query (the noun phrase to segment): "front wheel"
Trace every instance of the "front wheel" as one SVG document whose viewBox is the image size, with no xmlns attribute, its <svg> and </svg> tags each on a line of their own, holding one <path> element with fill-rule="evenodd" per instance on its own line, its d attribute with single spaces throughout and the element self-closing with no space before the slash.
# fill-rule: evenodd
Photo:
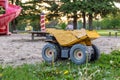
<svg viewBox="0 0 120 80">
<path fill-rule="evenodd" d="M 58 57 L 58 53 L 59 55 L 58 50 L 58 49 L 56 45 L 51 43 L 49 43 L 45 45 L 42 51 L 42 56 L 45 61 L 49 62 L 56 61 Z"/>
<path fill-rule="evenodd" d="M 70 50 L 70 57 L 71 61 L 77 64 L 82 64 L 86 62 L 87 55 L 86 54 L 86 47 L 83 45 L 79 44 L 75 44 Z"/>
</svg>

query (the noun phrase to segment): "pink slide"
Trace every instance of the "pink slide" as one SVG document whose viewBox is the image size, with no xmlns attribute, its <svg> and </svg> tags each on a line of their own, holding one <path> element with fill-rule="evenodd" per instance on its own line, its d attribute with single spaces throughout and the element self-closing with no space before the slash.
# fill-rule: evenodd
<svg viewBox="0 0 120 80">
<path fill-rule="evenodd" d="M 0 0 L 0 6 L 2 6 L 5 10 L 5 14 L 0 15 L 0 35 L 9 35 L 10 34 L 9 29 L 9 22 L 10 22 L 18 16 L 19 16 L 20 13 L 22 9 L 21 7 L 14 5 L 8 3 L 8 0 Z"/>
</svg>

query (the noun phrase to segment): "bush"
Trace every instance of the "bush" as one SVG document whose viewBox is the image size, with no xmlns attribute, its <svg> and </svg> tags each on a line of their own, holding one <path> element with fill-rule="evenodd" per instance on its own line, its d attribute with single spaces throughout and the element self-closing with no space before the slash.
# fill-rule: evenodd
<svg viewBox="0 0 120 80">
<path fill-rule="evenodd" d="M 111 27 L 111 23 L 110 25 L 111 20 L 109 18 L 105 18 L 101 21 L 101 25 L 102 27 L 100 28 L 105 29 L 110 29 Z"/>
<path fill-rule="evenodd" d="M 103 29 L 115 29 L 120 28 L 120 15 L 112 16 L 114 15 L 109 15 L 109 16 L 105 18 L 101 21 L 101 25 Z"/>
<path fill-rule="evenodd" d="M 65 31 L 67 24 L 65 23 L 59 23 L 59 24 L 55 26 L 55 28 L 62 29 L 64 29 Z"/>
</svg>

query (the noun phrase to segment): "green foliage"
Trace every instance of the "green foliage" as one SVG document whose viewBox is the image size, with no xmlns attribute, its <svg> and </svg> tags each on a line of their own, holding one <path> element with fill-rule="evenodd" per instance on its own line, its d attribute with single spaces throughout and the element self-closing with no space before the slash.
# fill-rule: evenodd
<svg viewBox="0 0 120 80">
<path fill-rule="evenodd" d="M 120 19 L 116 18 L 113 18 L 111 21 L 111 25 L 114 29 L 119 28 L 120 24 Z"/>
<path fill-rule="evenodd" d="M 4 14 L 5 12 L 4 8 L 1 6 L 0 7 L 0 14 Z"/>
<path fill-rule="evenodd" d="M 16 0 L 16 4 L 21 6 L 23 10 L 22 11 L 22 12 L 18 18 L 17 19 L 18 24 L 17 22 L 16 24 L 18 29 L 23 29 L 26 23 L 27 24 L 29 20 L 29 24 L 30 22 L 33 27 L 34 25 L 36 31 L 37 29 L 37 27 L 35 27 L 37 25 L 38 27 L 39 21 L 38 23 L 40 12 L 41 14 L 42 10 L 49 10 L 49 13 L 46 18 L 49 20 L 60 19 L 60 17 L 65 15 L 69 15 L 70 17 L 75 19 L 74 22 L 74 24 L 76 19 L 77 21 L 78 16 L 81 15 L 82 12 L 85 12 L 85 16 L 88 16 L 88 14 L 92 14 L 93 17 L 96 17 L 97 14 L 99 14 L 104 17 L 105 16 L 110 13 L 116 13 L 116 9 L 114 5 L 113 0 L 61 0 L 58 2 L 47 0 L 32 0 L 28 1 L 25 3 L 21 3 L 21 0 Z M 45 2 L 51 6 L 52 7 L 40 6 L 41 2 Z M 113 23 L 117 23 L 119 22 L 113 21 Z M 20 28 L 20 24 L 21 26 L 23 28 Z M 12 1 L 13 3 L 13 0 L 9 0 Z"/>
<path fill-rule="evenodd" d="M 98 20 L 94 20 L 93 22 L 93 26 L 95 30 L 96 29 L 100 27 L 100 22 Z"/>
<path fill-rule="evenodd" d="M 65 3 L 70 2 L 70 0 L 61 0 L 61 2 Z"/>
<path fill-rule="evenodd" d="M 36 8 L 41 6 L 37 3 L 40 3 L 37 1 L 32 0 L 34 1 L 25 2 L 27 3 L 22 3 L 21 6 L 23 9 L 21 17 L 21 19 L 24 19 L 34 21 L 39 19 L 39 17 L 38 17 L 40 14 L 41 10 Z"/>
<path fill-rule="evenodd" d="M 54 2 L 50 1 L 51 2 L 46 2 L 52 7 L 46 7 L 47 10 L 51 12 L 47 15 L 47 19 L 50 20 L 58 19 L 61 15 L 59 12 L 59 5 Z"/>
<path fill-rule="evenodd" d="M 64 29 L 65 31 L 67 24 L 63 22 L 64 23 L 59 23 L 59 24 L 55 26 L 55 28 L 62 29 Z"/>
<path fill-rule="evenodd" d="M 63 61 L 59 61 L 55 63 L 51 64 L 50 64 L 43 62 L 40 64 L 30 65 L 24 64 L 24 65 L 13 68 L 14 67 L 8 67 L 4 68 L 0 67 L 0 74 L 2 74 L 1 78 L 3 79 L 1 80 L 119 80 L 120 78 L 120 60 L 120 51 L 116 50 L 109 54 L 101 54 L 101 56 L 99 60 L 95 62 L 88 63 L 81 65 L 77 65 L 68 60 Z"/>
<path fill-rule="evenodd" d="M 104 18 L 101 22 L 102 28 L 105 29 L 109 29 L 111 25 L 110 26 L 110 22 L 109 18 Z"/>
<path fill-rule="evenodd" d="M 60 26 L 62 29 L 65 29 L 67 25 L 66 23 L 61 23 Z"/>
<path fill-rule="evenodd" d="M 65 3 L 61 5 L 60 10 L 61 11 L 65 13 L 63 14 L 74 13 L 76 11 L 77 11 L 81 10 L 79 8 L 80 2 L 78 1 L 73 2 L 67 1 L 69 2 L 65 2 Z"/>
<path fill-rule="evenodd" d="M 58 6 L 55 2 L 53 2 L 50 9 L 48 6 L 48 8 L 51 12 L 55 12 L 53 11 L 57 10 Z"/>
<path fill-rule="evenodd" d="M 15 0 L 17 1 L 9 0 L 12 2 L 17 4 L 15 5 L 18 5 L 22 7 L 22 11 L 19 17 L 16 18 L 17 23 L 16 21 L 15 25 L 18 27 L 15 27 L 19 30 L 24 30 L 27 24 L 30 23 L 30 24 L 33 28 L 35 30 L 39 30 L 39 23 L 40 17 L 41 9 L 43 9 L 45 8 L 40 5 L 41 1 L 37 0 L 31 0 L 24 3 L 21 2 L 21 0 Z M 39 8 L 40 7 L 42 8 Z"/>
<path fill-rule="evenodd" d="M 120 15 L 112 16 L 114 15 L 109 15 L 108 17 L 104 18 L 101 22 L 101 27 L 104 29 L 115 29 L 120 28 Z"/>
<path fill-rule="evenodd" d="M 103 17 L 110 13 L 116 13 L 117 8 L 115 7 L 113 1 L 111 0 L 84 0 L 80 1 L 76 0 L 72 0 L 74 1 L 72 2 L 69 0 L 64 0 L 66 1 L 62 0 L 60 1 L 64 3 L 60 6 L 60 11 L 64 13 L 65 15 L 68 14 L 74 14 L 75 16 L 75 12 L 81 11 L 79 12 L 86 12 L 84 13 L 89 15 L 92 14 L 91 17 L 93 18 L 89 18 L 89 27 L 92 27 L 92 19 L 96 17 L 96 15 L 100 14 L 102 17 Z M 80 15 L 79 13 L 77 16 Z M 87 16 L 86 14 L 85 16 Z"/>
</svg>

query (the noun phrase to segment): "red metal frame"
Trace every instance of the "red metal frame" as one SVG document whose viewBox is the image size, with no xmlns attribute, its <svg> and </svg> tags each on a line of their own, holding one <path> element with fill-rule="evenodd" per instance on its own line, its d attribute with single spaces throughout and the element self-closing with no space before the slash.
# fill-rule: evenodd
<svg viewBox="0 0 120 80">
<path fill-rule="evenodd" d="M 5 14 L 0 15 L 0 35 L 3 34 L 9 35 L 10 34 L 9 29 L 9 22 L 10 22 L 18 16 L 19 16 L 20 13 L 22 8 L 19 6 L 13 5 L 8 3 L 8 0 L 0 0 L 0 6 L 2 6 L 5 10 Z"/>
</svg>

